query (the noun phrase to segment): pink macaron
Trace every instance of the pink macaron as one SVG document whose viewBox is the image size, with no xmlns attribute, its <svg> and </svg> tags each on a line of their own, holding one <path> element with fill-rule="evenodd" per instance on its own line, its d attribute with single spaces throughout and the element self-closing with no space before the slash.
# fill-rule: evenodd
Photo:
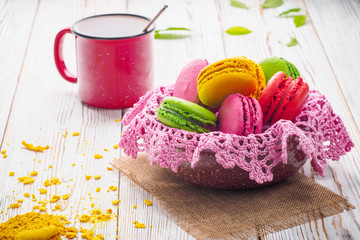
<svg viewBox="0 0 360 240">
<path fill-rule="evenodd" d="M 218 122 L 217 129 L 221 132 L 246 136 L 250 134 L 256 134 L 261 133 L 262 129 L 262 125 L 263 115 L 261 107 L 259 103 L 255 98 L 244 96 L 240 94 L 236 93 L 228 96 L 223 102 L 219 110 L 218 117 Z"/>
<path fill-rule="evenodd" d="M 178 77 L 176 82 L 174 86 L 174 90 L 173 95 L 175 97 L 181 98 L 198 104 L 201 102 L 200 101 L 197 90 L 197 78 L 202 69 L 204 69 L 208 64 L 207 60 L 199 59 L 195 59 L 191 61 L 185 66 L 184 66 Z"/>
</svg>

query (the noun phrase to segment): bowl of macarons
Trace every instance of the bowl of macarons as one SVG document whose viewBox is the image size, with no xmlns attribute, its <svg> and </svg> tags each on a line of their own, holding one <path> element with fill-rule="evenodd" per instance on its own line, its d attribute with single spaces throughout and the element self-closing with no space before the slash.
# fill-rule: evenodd
<svg viewBox="0 0 360 240">
<path fill-rule="evenodd" d="M 124 117 L 123 122 L 126 127 L 119 144 L 125 153 L 136 159 L 138 152 L 146 152 L 148 160 L 154 165 L 159 165 L 180 179 L 198 186 L 217 189 L 247 189 L 267 186 L 283 180 L 294 174 L 309 160 L 314 170 L 323 176 L 328 159 L 337 160 L 352 148 L 353 144 L 339 116 L 334 113 L 329 102 L 321 93 L 315 90 L 310 90 L 308 85 L 301 76 L 295 65 L 281 57 L 269 57 L 258 63 L 245 57 L 233 57 L 211 63 L 203 59 L 194 59 L 183 67 L 174 85 L 153 90 L 144 95 Z"/>
</svg>

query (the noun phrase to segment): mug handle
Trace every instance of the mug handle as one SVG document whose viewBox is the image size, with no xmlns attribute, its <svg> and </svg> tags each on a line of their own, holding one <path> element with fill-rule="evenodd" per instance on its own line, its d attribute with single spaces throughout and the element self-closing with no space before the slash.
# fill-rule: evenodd
<svg viewBox="0 0 360 240">
<path fill-rule="evenodd" d="M 66 28 L 62 30 L 56 35 L 56 36 L 54 44 L 54 57 L 56 66 L 58 71 L 63 78 L 68 81 L 72 83 L 77 83 L 77 76 L 73 74 L 67 69 L 63 56 L 63 42 L 65 35 L 69 33 L 72 34 L 72 32 L 70 28 Z"/>
</svg>

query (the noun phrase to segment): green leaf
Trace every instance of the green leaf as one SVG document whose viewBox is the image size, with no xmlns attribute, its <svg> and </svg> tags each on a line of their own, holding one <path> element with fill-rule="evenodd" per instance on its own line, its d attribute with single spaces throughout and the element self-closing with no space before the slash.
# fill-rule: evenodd
<svg viewBox="0 0 360 240">
<path fill-rule="evenodd" d="M 155 30 L 154 33 L 154 38 L 157 39 L 181 39 L 189 37 L 190 36 L 186 34 L 182 34 L 174 33 L 174 31 L 191 31 L 190 29 L 181 27 L 168 27 L 170 28 L 159 30 Z"/>
<path fill-rule="evenodd" d="M 247 5 L 245 3 L 241 2 L 238 0 L 230 0 L 231 6 L 239 8 L 248 9 Z"/>
<path fill-rule="evenodd" d="M 287 47 L 291 47 L 295 46 L 299 44 L 296 38 L 291 38 L 291 39 L 286 45 Z"/>
<path fill-rule="evenodd" d="M 290 9 L 279 14 L 278 16 L 281 17 L 294 17 L 288 14 L 293 13 L 301 11 L 301 8 L 292 8 L 294 9 Z"/>
<path fill-rule="evenodd" d="M 299 16 L 295 16 L 294 19 L 294 23 L 296 27 L 297 28 L 304 25 L 306 22 L 306 15 L 297 15 Z"/>
<path fill-rule="evenodd" d="M 227 33 L 230 35 L 243 35 L 251 33 L 252 31 L 246 28 L 239 26 L 234 26 L 236 27 L 232 27 L 226 30 L 226 34 Z"/>
<path fill-rule="evenodd" d="M 159 30 L 162 31 L 179 31 L 177 30 L 186 31 L 192 31 L 190 29 L 181 27 L 170 27 L 164 30 Z"/>
<path fill-rule="evenodd" d="M 165 39 L 167 40 L 172 39 L 181 39 L 189 37 L 189 35 L 178 34 L 172 33 L 155 33 L 154 36 L 155 39 Z"/>
<path fill-rule="evenodd" d="M 281 6 L 283 4 L 283 0 L 265 0 L 264 5 L 263 3 L 263 8 L 275 8 Z"/>
</svg>

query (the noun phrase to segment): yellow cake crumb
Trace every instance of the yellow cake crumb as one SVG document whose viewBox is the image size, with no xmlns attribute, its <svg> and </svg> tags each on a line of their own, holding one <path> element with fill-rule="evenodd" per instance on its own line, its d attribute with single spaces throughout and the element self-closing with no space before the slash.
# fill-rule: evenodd
<svg viewBox="0 0 360 240">
<path fill-rule="evenodd" d="M 38 172 L 36 171 L 34 171 L 30 173 L 30 176 L 37 176 L 38 174 Z"/>
<path fill-rule="evenodd" d="M 113 146 L 114 149 L 118 149 L 118 144 L 116 144 L 114 145 Z"/>
<path fill-rule="evenodd" d="M 134 222 L 135 226 L 135 228 L 144 228 L 147 226 L 143 223 L 139 223 L 139 222 L 135 220 Z"/>
<path fill-rule="evenodd" d="M 94 203 L 91 203 L 91 204 L 92 209 L 95 205 Z"/>
<path fill-rule="evenodd" d="M 112 203 L 114 205 L 120 204 L 118 203 L 122 200 L 117 199 L 119 200 L 113 200 Z"/>
<path fill-rule="evenodd" d="M 47 179 L 44 183 L 44 186 L 47 187 L 51 185 L 50 181 L 48 180 Z"/>
<path fill-rule="evenodd" d="M 37 190 L 41 193 L 39 194 L 46 194 L 47 192 L 47 190 L 43 188 Z"/>
<path fill-rule="evenodd" d="M 107 170 L 112 171 L 113 169 L 114 168 L 108 167 L 107 166 Z"/>
<path fill-rule="evenodd" d="M 102 159 L 103 156 L 99 154 L 95 154 L 94 157 L 96 159 Z"/>
<path fill-rule="evenodd" d="M 108 151 L 109 150 L 105 148 L 104 151 Z"/>
<path fill-rule="evenodd" d="M 105 239 L 103 236 L 104 235 L 98 234 L 97 233 L 96 237 L 102 240 Z"/>
<path fill-rule="evenodd" d="M 90 220 L 90 216 L 85 214 L 84 214 L 79 218 L 80 222 L 89 222 Z"/>
<path fill-rule="evenodd" d="M 58 205 L 55 205 L 54 209 L 53 210 L 53 211 L 60 210 L 60 204 L 56 204 Z"/>
<path fill-rule="evenodd" d="M 40 206 L 39 205 L 35 205 L 31 208 L 34 210 L 38 210 Z"/>
<path fill-rule="evenodd" d="M 54 167 L 51 165 L 48 166 L 50 169 Z"/>
<path fill-rule="evenodd" d="M 95 175 L 94 178 L 96 180 L 100 179 L 102 177 L 99 175 Z"/>
<path fill-rule="evenodd" d="M 116 191 L 117 189 L 117 187 L 113 186 L 111 186 L 108 188 L 112 191 Z"/>
<path fill-rule="evenodd" d="M 151 206 L 152 204 L 153 203 L 149 200 L 145 199 L 144 201 L 147 206 Z"/>
<path fill-rule="evenodd" d="M 30 194 L 28 193 L 24 193 L 24 197 L 25 197 L 29 198 L 30 196 Z"/>
<path fill-rule="evenodd" d="M 25 200 L 23 199 L 17 199 L 18 204 L 19 203 L 21 203 Z"/>
<path fill-rule="evenodd" d="M 19 177 L 18 179 L 21 183 L 22 181 L 24 185 L 30 184 L 34 183 L 35 179 L 30 177 L 24 176 L 26 177 Z"/>
<path fill-rule="evenodd" d="M 75 232 L 66 232 L 65 235 L 65 237 L 69 239 L 73 239 L 76 238 L 77 233 Z"/>
<path fill-rule="evenodd" d="M 3 158 L 7 158 L 7 154 L 3 154 Z"/>
<path fill-rule="evenodd" d="M 63 200 L 65 200 L 69 199 L 70 195 L 71 194 L 64 194 L 62 197 Z"/>
<path fill-rule="evenodd" d="M 45 205 L 49 202 L 46 200 L 42 200 L 37 202 L 39 203 L 37 204 L 41 204 L 43 206 L 47 206 Z"/>
<path fill-rule="evenodd" d="M 40 206 L 39 209 L 40 212 L 46 212 L 48 208 L 43 206 Z"/>
<path fill-rule="evenodd" d="M 15 209 L 13 208 L 18 208 L 22 205 L 19 203 L 12 203 L 14 204 L 10 204 L 10 208 Z"/>
<path fill-rule="evenodd" d="M 108 214 L 112 214 L 113 210 L 112 212 L 112 209 L 108 209 L 107 212 Z"/>
<path fill-rule="evenodd" d="M 43 147 L 39 145 L 35 147 L 34 145 L 30 143 L 25 143 L 27 142 L 23 141 L 21 142 L 24 147 L 29 150 L 37 152 L 44 152 L 42 151 L 46 150 L 50 148 L 48 145 L 44 147 Z"/>
<path fill-rule="evenodd" d="M 9 172 L 9 176 L 14 176 L 15 173 L 13 172 Z"/>
<path fill-rule="evenodd" d="M 60 200 L 62 198 L 58 195 L 53 195 L 51 199 L 50 200 L 51 203 L 54 203 Z"/>
<path fill-rule="evenodd" d="M 80 133 L 78 132 L 74 132 L 73 131 L 72 136 L 79 136 Z"/>
<path fill-rule="evenodd" d="M 89 229 L 85 229 L 81 227 L 80 232 L 82 233 L 81 236 L 83 238 L 88 240 L 92 240 L 93 239 L 94 231 Z"/>
<path fill-rule="evenodd" d="M 51 177 L 51 179 L 50 180 L 53 185 L 60 184 L 59 178 L 57 177 Z"/>
<path fill-rule="evenodd" d="M 96 189 L 96 192 L 100 192 L 101 190 L 100 186 L 99 188 L 98 186 Z"/>
<path fill-rule="evenodd" d="M 73 163 L 72 166 L 76 166 L 76 163 Z"/>
<path fill-rule="evenodd" d="M 133 205 L 133 209 L 137 209 L 137 205 L 135 205 L 137 204 Z"/>
<path fill-rule="evenodd" d="M 2 150 L 1 153 L 2 154 L 6 154 L 6 150 Z"/>
<path fill-rule="evenodd" d="M 86 180 L 90 180 L 92 177 L 93 176 L 87 175 L 85 176 Z"/>
</svg>

